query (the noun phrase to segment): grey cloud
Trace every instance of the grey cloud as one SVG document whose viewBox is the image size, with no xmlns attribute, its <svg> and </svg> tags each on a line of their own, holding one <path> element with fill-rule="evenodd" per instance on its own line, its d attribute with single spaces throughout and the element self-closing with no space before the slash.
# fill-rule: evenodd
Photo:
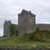
<svg viewBox="0 0 50 50">
<path fill-rule="evenodd" d="M 32 12 L 36 14 L 36 23 L 50 23 L 50 1 L 48 0 L 33 0 L 34 5 L 32 5 L 33 7 L 32 8 Z"/>
</svg>

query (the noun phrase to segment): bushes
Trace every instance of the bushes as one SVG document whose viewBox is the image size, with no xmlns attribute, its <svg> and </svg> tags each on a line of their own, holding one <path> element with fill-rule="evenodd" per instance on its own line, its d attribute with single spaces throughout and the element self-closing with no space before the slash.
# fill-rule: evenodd
<svg viewBox="0 0 50 50">
<path fill-rule="evenodd" d="M 29 39 L 31 40 L 42 41 L 48 41 L 49 38 L 50 40 L 50 32 L 46 31 L 36 31 L 36 32 L 30 35 Z"/>
<path fill-rule="evenodd" d="M 16 31 L 16 26 L 13 24 L 11 24 L 10 29 L 10 33 L 11 31 L 10 35 L 15 35 Z"/>
</svg>

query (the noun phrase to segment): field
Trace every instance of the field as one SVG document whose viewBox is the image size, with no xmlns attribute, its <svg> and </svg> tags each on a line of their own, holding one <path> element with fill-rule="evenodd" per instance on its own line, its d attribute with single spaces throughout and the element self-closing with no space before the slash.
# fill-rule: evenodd
<svg viewBox="0 0 50 50">
<path fill-rule="evenodd" d="M 20 47 L 50 47 L 50 37 L 48 32 L 46 33 L 46 32 L 35 32 L 35 33 L 30 33 L 31 34 L 19 35 L 19 36 L 4 37 L 4 38 L 0 38 L 0 47 L 16 47 L 16 46 L 20 46 Z M 47 33 L 48 33 L 48 34 Z"/>
</svg>

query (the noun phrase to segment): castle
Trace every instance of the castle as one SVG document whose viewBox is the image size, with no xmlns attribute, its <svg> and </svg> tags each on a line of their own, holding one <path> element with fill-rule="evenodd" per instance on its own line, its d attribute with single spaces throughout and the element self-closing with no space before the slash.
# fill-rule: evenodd
<svg viewBox="0 0 50 50">
<path fill-rule="evenodd" d="M 50 24 L 36 24 L 35 20 L 36 22 L 35 18 L 36 20 L 36 15 L 34 14 L 30 11 L 25 10 L 23 9 L 21 13 L 18 14 L 18 25 L 16 25 L 16 29 L 14 29 L 18 31 L 16 31 L 16 35 L 18 32 L 19 35 L 22 34 L 35 32 L 37 29 L 37 28 L 42 31 L 50 31 Z M 10 34 L 10 28 L 11 22 L 9 21 L 10 22 L 5 22 L 4 25 L 4 36 L 9 36 Z M 8 24 L 7 25 L 7 23 L 8 23 Z"/>
<path fill-rule="evenodd" d="M 4 24 L 4 37 L 8 36 L 7 37 L 14 35 L 15 37 L 17 34 L 16 35 L 17 31 L 16 33 L 17 29 L 16 30 L 17 26 L 16 24 L 12 24 L 11 21 L 5 21 Z"/>
</svg>

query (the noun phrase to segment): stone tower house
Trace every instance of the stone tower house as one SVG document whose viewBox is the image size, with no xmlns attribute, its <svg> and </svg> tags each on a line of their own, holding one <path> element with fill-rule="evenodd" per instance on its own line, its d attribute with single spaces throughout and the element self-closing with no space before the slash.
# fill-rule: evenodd
<svg viewBox="0 0 50 50">
<path fill-rule="evenodd" d="M 18 28 L 19 34 L 25 34 L 26 33 L 34 32 L 35 31 L 35 28 L 34 28 L 35 27 L 35 14 L 32 14 L 31 11 L 27 11 L 23 9 L 21 13 L 18 14 L 18 26 L 20 27 Z M 33 30 L 34 29 L 34 30 Z"/>
<path fill-rule="evenodd" d="M 5 21 L 4 24 L 4 37 L 7 37 L 5 36 L 9 37 L 10 35 L 10 28 L 11 22 L 9 21 Z"/>
</svg>

